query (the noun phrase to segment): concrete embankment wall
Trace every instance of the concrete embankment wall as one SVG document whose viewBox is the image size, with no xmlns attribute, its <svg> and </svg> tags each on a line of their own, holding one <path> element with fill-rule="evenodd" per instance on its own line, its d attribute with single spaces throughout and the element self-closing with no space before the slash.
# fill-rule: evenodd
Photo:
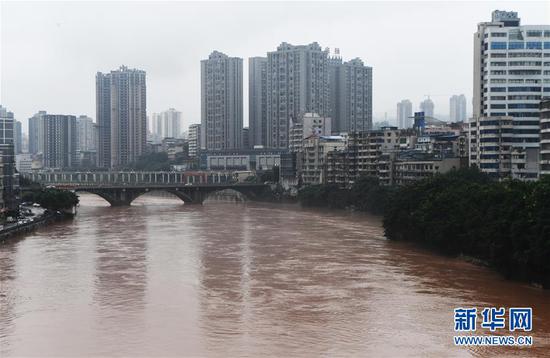
<svg viewBox="0 0 550 358">
<path fill-rule="evenodd" d="M 41 226 L 45 225 L 64 219 L 64 216 L 57 216 L 52 214 L 50 215 L 41 217 L 36 219 L 32 222 L 22 224 L 7 228 L 0 231 L 0 243 L 5 241 L 14 236 L 21 234 L 30 232 Z"/>
</svg>

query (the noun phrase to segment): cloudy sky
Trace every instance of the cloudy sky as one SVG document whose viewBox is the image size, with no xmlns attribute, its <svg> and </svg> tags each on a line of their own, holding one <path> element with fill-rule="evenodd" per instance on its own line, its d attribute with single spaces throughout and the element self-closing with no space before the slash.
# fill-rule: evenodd
<svg viewBox="0 0 550 358">
<path fill-rule="evenodd" d="M 359 57 L 373 67 L 374 119 L 383 119 L 386 112 L 389 120 L 394 119 L 396 102 L 404 98 L 412 99 L 415 107 L 428 93 L 434 101 L 436 115 L 448 116 L 448 98 L 453 94 L 465 93 L 471 113 L 472 81 L 472 37 L 478 22 L 489 21 L 492 9 L 517 11 L 525 24 L 550 24 L 550 1 L 480 2 L 299 2 L 62 2 L 1 2 L 1 6 L 1 68 L 0 103 L 15 113 L 26 129 L 28 117 L 39 110 L 62 114 L 86 114 L 95 118 L 95 75 L 97 71 L 107 72 L 123 65 L 147 71 L 148 97 L 148 112 L 157 112 L 172 107 L 182 111 L 185 125 L 200 122 L 200 60 L 207 57 L 213 49 L 245 59 L 244 93 L 247 93 L 247 57 L 264 55 L 284 41 L 294 44 L 304 44 L 316 41 L 323 47 L 338 48 L 344 59 Z M 245 95 L 245 123 L 247 123 L 248 103 Z"/>
</svg>

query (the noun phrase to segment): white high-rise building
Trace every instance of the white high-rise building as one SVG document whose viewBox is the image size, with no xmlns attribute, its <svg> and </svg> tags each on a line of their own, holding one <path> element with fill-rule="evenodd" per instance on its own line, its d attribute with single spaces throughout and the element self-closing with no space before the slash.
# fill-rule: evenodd
<svg viewBox="0 0 550 358">
<path fill-rule="evenodd" d="M 149 117 L 149 128 L 155 142 L 159 142 L 166 138 L 181 138 L 182 135 L 181 112 L 174 109 L 175 108 L 171 108 L 167 110 L 160 113 L 152 113 Z"/>
<path fill-rule="evenodd" d="M 508 157 L 501 151 L 508 152 L 507 145 L 501 144 L 498 128 L 487 128 L 493 118 L 511 117 L 511 162 L 510 177 L 528 180 L 537 179 L 539 170 L 539 104 L 542 97 L 550 95 L 550 25 L 521 25 L 517 12 L 497 11 L 492 12 L 492 21 L 479 23 L 477 31 L 474 35 L 474 84 L 473 117 L 469 127 L 472 134 L 478 133 L 481 123 L 486 128 L 485 135 L 489 129 L 495 134 L 490 141 L 486 137 L 482 147 L 474 134 L 470 138 L 470 164 L 478 166 L 482 170 L 501 177 L 494 169 L 502 167 L 498 160 Z M 493 142 L 491 147 L 486 145 Z"/>
<path fill-rule="evenodd" d="M 182 133 L 181 124 L 181 112 L 174 109 L 175 108 L 171 108 L 161 113 L 162 128 L 162 132 L 163 138 L 181 138 Z"/>
<path fill-rule="evenodd" d="M 449 102 L 450 106 L 450 122 L 466 122 L 466 97 L 462 94 L 460 95 L 454 95 L 451 97 Z"/>
<path fill-rule="evenodd" d="M 301 115 L 309 112 L 318 114 L 323 117 L 330 115 L 329 86 L 328 50 L 322 50 L 318 43 L 296 46 L 284 42 L 278 46 L 276 51 L 268 52 L 267 57 L 267 147 L 287 150 L 289 143 L 289 131 L 290 123 L 298 121 Z"/>
<path fill-rule="evenodd" d="M 97 128 L 92 118 L 84 115 L 80 115 L 76 120 L 77 130 L 78 136 L 77 147 L 77 151 L 96 151 L 97 132 Z"/>
<path fill-rule="evenodd" d="M 200 151 L 201 135 L 201 124 L 192 124 L 189 126 L 188 139 L 188 143 L 189 147 L 188 148 L 190 157 L 196 157 L 198 154 L 199 149 Z"/>
<path fill-rule="evenodd" d="M 230 57 L 218 51 L 213 51 L 207 59 L 201 61 L 201 147 L 210 150 L 237 149 L 242 146 L 243 110 L 243 79 L 242 58 Z"/>
<path fill-rule="evenodd" d="M 427 117 L 434 117 L 434 102 L 429 98 L 426 99 L 420 103 L 420 111 L 424 112 L 424 116 Z"/>
<path fill-rule="evenodd" d="M 398 128 L 402 129 L 411 128 L 412 126 L 412 103 L 409 99 L 405 99 L 397 103 L 397 124 Z"/>
<path fill-rule="evenodd" d="M 158 113 L 152 113 L 148 116 L 149 128 L 149 129 L 152 135 L 154 143 L 160 143 L 163 137 L 162 136 L 162 128 L 163 128 L 161 119 L 161 115 Z"/>
</svg>

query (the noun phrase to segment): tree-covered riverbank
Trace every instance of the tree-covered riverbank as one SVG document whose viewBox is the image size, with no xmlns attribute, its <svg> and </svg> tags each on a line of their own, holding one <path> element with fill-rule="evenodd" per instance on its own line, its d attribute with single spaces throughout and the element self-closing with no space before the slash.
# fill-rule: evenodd
<svg viewBox="0 0 550 358">
<path fill-rule="evenodd" d="M 412 241 L 453 256 L 464 255 L 484 261 L 507 277 L 541 284 L 546 288 L 550 288 L 550 178 L 544 178 L 536 182 L 505 181 L 497 183 L 475 169 L 464 169 L 421 181 L 408 186 L 391 188 L 379 186 L 375 180 L 363 178 L 350 190 L 341 189 L 331 186 L 312 186 L 302 189 L 299 195 L 300 202 L 307 206 L 345 207 L 350 206 L 376 214 L 383 214 L 386 235 L 390 240 Z"/>
<path fill-rule="evenodd" d="M 67 211 L 72 209 L 78 204 L 79 200 L 77 195 L 71 191 L 54 189 L 49 188 L 47 189 L 34 189 L 25 193 L 23 196 L 23 201 L 28 202 L 34 202 L 40 204 L 40 206 L 46 209 L 58 211 Z"/>
</svg>

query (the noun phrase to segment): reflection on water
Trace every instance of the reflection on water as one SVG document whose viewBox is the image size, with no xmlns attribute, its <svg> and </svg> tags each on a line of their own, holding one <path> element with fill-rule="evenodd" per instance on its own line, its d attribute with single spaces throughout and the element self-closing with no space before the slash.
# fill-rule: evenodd
<svg viewBox="0 0 550 358">
<path fill-rule="evenodd" d="M 209 202 L 203 206 L 183 206 L 179 200 L 151 194 L 136 199 L 132 207 L 112 208 L 94 196 L 84 196 L 76 220 L 43 228 L 23 239 L 0 245 L 0 356 L 91 356 L 360 356 L 544 356 L 550 349 L 550 293 L 518 283 L 505 281 L 495 273 L 459 260 L 434 255 L 404 244 L 384 240 L 380 218 L 340 212 L 305 211 L 294 206 L 282 205 Z M 535 314 L 534 327 L 535 347 L 526 349 L 508 348 L 467 349 L 453 347 L 453 308 L 458 306 L 532 306 Z"/>
</svg>

